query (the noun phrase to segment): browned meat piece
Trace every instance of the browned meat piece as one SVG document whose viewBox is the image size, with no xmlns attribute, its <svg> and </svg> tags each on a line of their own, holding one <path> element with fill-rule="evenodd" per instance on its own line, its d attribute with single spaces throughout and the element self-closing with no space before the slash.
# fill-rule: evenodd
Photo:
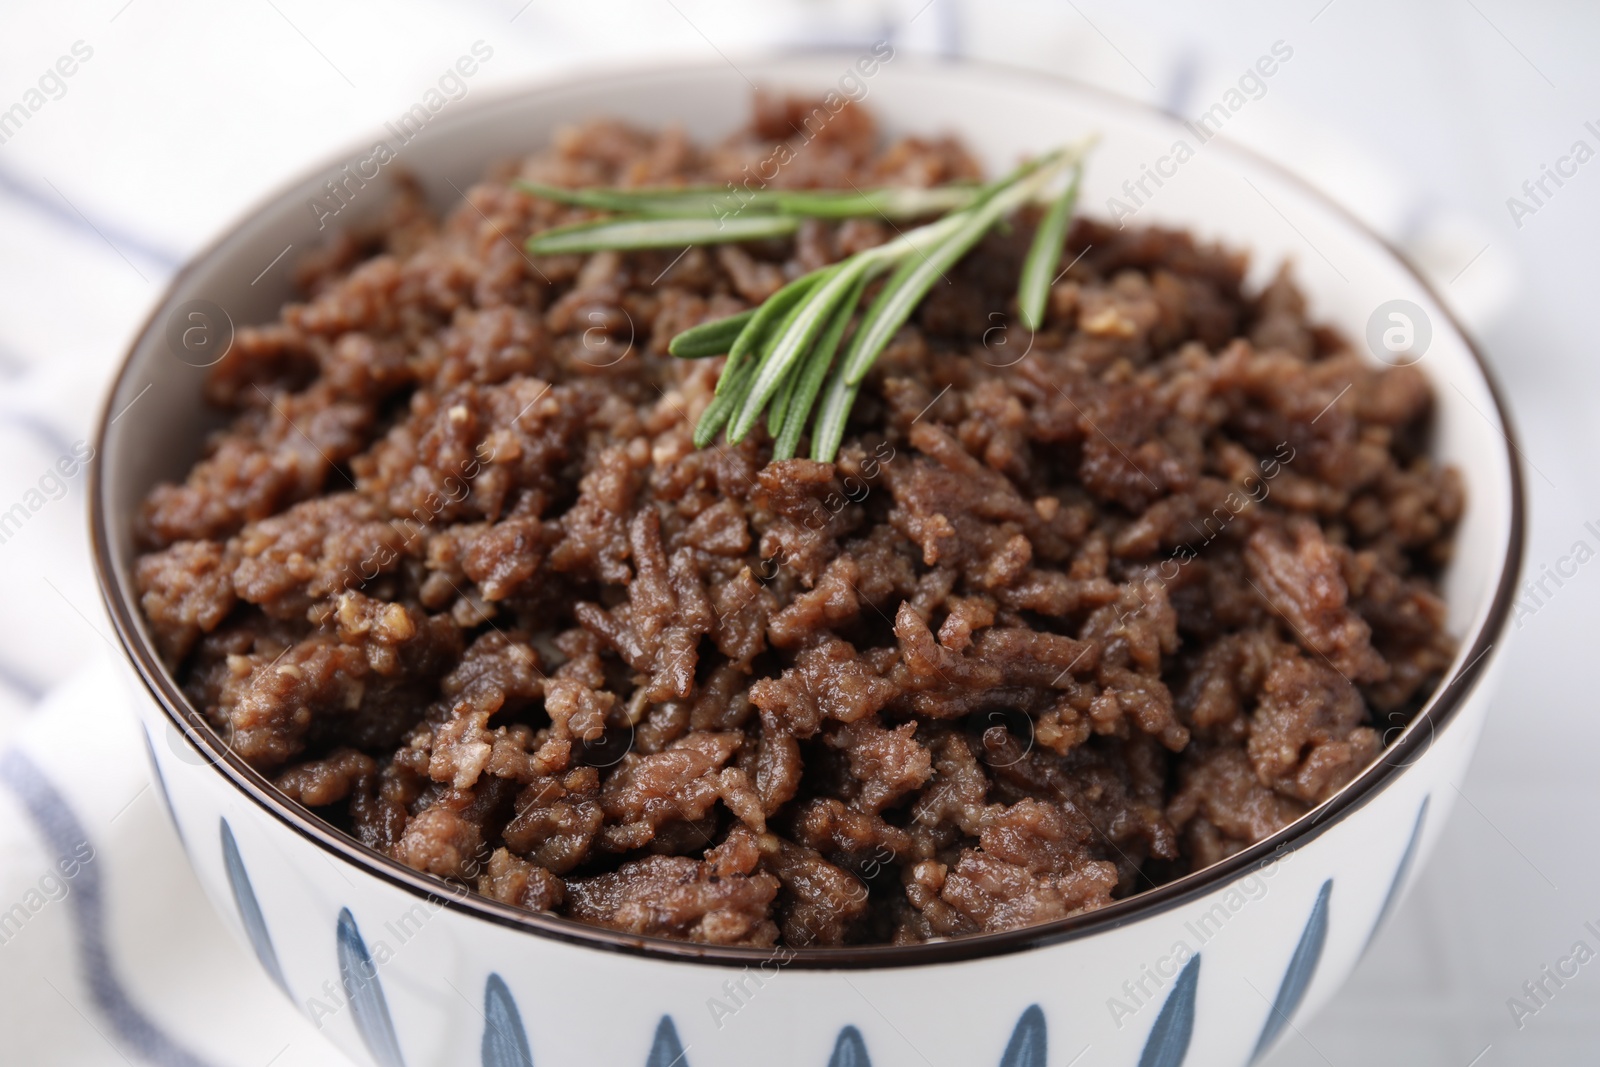
<svg viewBox="0 0 1600 1067">
<path fill-rule="evenodd" d="M 409 820 L 394 852 L 395 858 L 420 871 L 451 879 L 472 880 L 484 844 L 481 828 L 463 814 L 456 804 L 436 803 Z"/>
<path fill-rule="evenodd" d="M 608 823 L 601 832 L 600 846 L 608 851 L 625 852 L 651 845 L 665 824 L 682 823 L 697 829 L 717 800 L 722 800 L 737 814 L 746 815 L 759 827 L 763 822 L 759 800 L 741 769 L 724 766 L 743 743 L 743 734 L 693 733 L 654 755 L 629 754 L 605 782 L 600 801 Z M 700 849 L 711 845 L 708 835 L 701 834 Z"/>
<path fill-rule="evenodd" d="M 347 744 L 392 745 L 422 711 L 415 684 L 436 679 L 452 656 L 459 655 L 459 631 L 449 620 L 417 615 L 401 607 L 402 622 L 392 618 L 347 643 L 336 634 L 315 634 L 271 657 L 264 652 L 229 657 L 216 715 L 227 723 L 228 744 L 259 766 L 272 769 L 300 752 L 311 733 Z"/>
<path fill-rule="evenodd" d="M 617 871 L 567 883 L 567 913 L 577 919 L 635 934 L 682 938 L 715 944 L 771 946 L 778 940 L 778 928 L 768 915 L 779 888 L 779 879 L 768 872 L 732 873 L 684 856 L 652 856 L 624 864 Z"/>
<path fill-rule="evenodd" d="M 778 877 L 784 887 L 777 903 L 784 943 L 797 947 L 844 944 L 851 939 L 852 928 L 866 912 L 869 896 L 868 887 L 855 876 L 829 862 L 814 850 L 775 835 L 762 835 L 759 842 L 764 867 Z"/>
<path fill-rule="evenodd" d="M 914 868 L 906 889 L 913 905 L 921 909 L 931 934 L 943 936 L 975 932 L 995 932 L 1062 918 L 1108 903 L 1118 880 L 1115 865 L 1091 858 L 1083 848 L 1090 831 L 1080 816 L 1076 825 L 1061 809 L 1029 799 L 990 817 L 979 834 L 981 848 L 964 850 L 953 867 L 927 860 Z"/>
<path fill-rule="evenodd" d="M 503 828 L 504 839 L 512 849 L 557 874 L 566 874 L 584 861 L 605 818 L 599 802 L 599 776 L 594 768 L 580 767 L 562 774 L 553 773 L 529 784 L 517 798 L 514 817 Z"/>
<path fill-rule="evenodd" d="M 1322 801 L 1371 762 L 1379 747 L 1377 734 L 1369 725 L 1365 704 L 1356 688 L 1327 665 L 1300 655 L 1280 657 L 1265 676 L 1246 748 L 1259 779 L 1279 792 L 1311 804 Z"/>
<path fill-rule="evenodd" d="M 367 581 L 398 568 L 408 548 L 405 535 L 384 520 L 382 508 L 359 494 L 347 492 L 303 502 L 276 516 L 250 524 L 228 543 L 237 562 L 232 577 L 238 598 L 258 606 L 269 615 L 285 619 L 302 617 L 315 602 L 347 590 L 360 590 Z"/>
<path fill-rule="evenodd" d="M 649 695 L 655 700 L 689 697 L 698 660 L 697 646 L 700 636 L 711 631 L 715 623 L 712 603 L 696 570 L 692 549 L 681 549 L 668 561 L 662 544 L 660 515 L 654 508 L 646 507 L 637 514 L 630 526 L 629 539 L 635 570 L 628 587 L 629 603 L 607 612 L 596 604 L 581 602 L 573 610 L 578 622 L 604 640 L 635 670 L 653 675 Z"/>
<path fill-rule="evenodd" d="M 354 788 L 375 774 L 377 765 L 371 757 L 354 749 L 344 748 L 336 750 L 326 758 L 304 762 L 279 776 L 274 784 L 289 798 L 310 807 L 320 807 L 335 803 L 346 798 Z"/>
<path fill-rule="evenodd" d="M 329 387 L 316 385 L 302 393 L 257 394 L 264 406 L 246 411 L 229 430 L 219 433 L 209 443 L 207 457 L 195 465 L 183 485 L 162 484 L 152 491 L 140 516 L 141 531 L 155 545 L 186 539 L 217 539 L 231 534 L 246 522 L 266 518 L 287 505 L 318 493 L 328 482 L 336 464 L 347 460 L 367 445 L 374 415 L 371 406 L 337 399 Z"/>
<path fill-rule="evenodd" d="M 862 811 L 875 815 L 921 787 L 932 774 L 931 755 L 915 741 L 916 723 L 909 722 L 888 730 L 870 717 L 848 723 L 830 731 L 825 738 L 826 744 L 840 751 L 847 761 L 850 775 L 860 783 L 860 791 L 852 798 L 853 806 Z"/>
<path fill-rule="evenodd" d="M 1244 751 L 1236 746 L 1186 754 L 1179 789 L 1166 809 L 1171 822 L 1187 837 L 1186 850 L 1191 866 L 1196 869 L 1217 861 L 1279 831 L 1307 811 L 1304 804 L 1276 792 L 1261 782 Z"/>
<path fill-rule="evenodd" d="M 794 659 L 795 666 L 776 678 L 761 679 L 751 687 L 750 699 L 764 711 L 778 718 L 787 730 L 802 738 L 812 736 L 825 718 L 845 722 L 853 722 L 882 708 L 896 694 L 893 684 L 877 675 L 871 664 L 862 660 L 848 643 L 837 639 L 824 639 L 820 644 L 802 651 Z"/>
<path fill-rule="evenodd" d="M 483 895 L 520 907 L 535 911 L 550 911 L 559 906 L 565 898 L 565 887 L 561 879 L 546 868 L 522 859 L 501 848 L 493 853 L 478 880 L 477 889 Z"/>
<path fill-rule="evenodd" d="M 1370 625 L 1348 606 L 1348 590 L 1343 577 L 1342 551 L 1327 542 L 1318 526 L 1308 521 L 1293 522 L 1289 535 L 1265 527 L 1252 535 L 1246 547 L 1245 558 L 1251 580 L 1304 648 L 1325 658 L 1331 666 L 1352 681 L 1380 681 L 1387 675 L 1387 665 L 1370 644 Z"/>
<path fill-rule="evenodd" d="M 222 543 L 203 541 L 180 541 L 163 550 L 146 554 L 139 559 L 135 574 L 141 604 L 164 660 L 173 668 L 180 663 L 202 633 L 212 632 L 233 608 L 235 601 L 232 573 L 236 562 Z"/>
</svg>

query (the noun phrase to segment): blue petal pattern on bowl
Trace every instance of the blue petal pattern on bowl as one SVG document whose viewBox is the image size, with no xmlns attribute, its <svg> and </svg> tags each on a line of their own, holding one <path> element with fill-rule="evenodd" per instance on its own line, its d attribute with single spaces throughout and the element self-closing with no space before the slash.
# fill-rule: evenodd
<svg viewBox="0 0 1600 1067">
<path fill-rule="evenodd" d="M 180 842 L 187 852 L 187 844 L 184 840 L 182 831 L 177 821 L 175 810 L 156 756 L 152 739 L 147 728 L 141 730 L 152 771 L 152 779 L 156 786 Z"/>
<path fill-rule="evenodd" d="M 371 1055 L 383 1067 L 405 1067 L 378 973 L 349 908 L 341 910 L 337 926 L 337 948 L 341 981 L 358 1029 Z M 1250 1062 L 1258 1060 L 1287 1026 L 1307 992 L 1326 943 L 1332 879 L 1324 881 L 1285 974 Z M 1182 1067 L 1193 1032 L 1200 957 L 1197 953 L 1184 967 L 1156 1019 L 1139 1060 L 1139 1067 Z M 493 972 L 486 981 L 484 1014 L 486 1022 L 481 1047 L 482 1067 L 533 1067 L 530 1045 L 516 1004 L 503 978 Z M 287 995 L 289 991 L 230 825 L 222 818 L 219 826 L 225 868 L 242 921 L 262 966 Z M 1048 1028 L 1040 1005 L 1030 1005 L 1020 1016 L 1000 1060 L 1000 1067 L 1046 1067 Z M 661 1016 L 644 1067 L 690 1067 L 670 1015 Z M 827 1067 L 872 1067 L 864 1040 L 856 1026 L 845 1026 L 839 1033 Z M 1368 944 L 1391 910 L 1415 856 L 1428 805 L 1425 799 Z"/>
<path fill-rule="evenodd" d="M 1181 1067 L 1189 1048 L 1194 1024 L 1197 987 L 1201 956 L 1197 953 L 1185 965 L 1154 1023 L 1139 1061 L 1139 1067 Z"/>
<path fill-rule="evenodd" d="M 344 907 L 339 914 L 336 931 L 337 953 L 341 982 L 358 1031 L 374 1060 L 382 1067 L 404 1067 L 404 1062 L 377 971 L 350 910 Z"/>
<path fill-rule="evenodd" d="M 645 1067 L 689 1067 L 683 1046 L 680 1041 L 673 1022 L 669 1015 L 663 1015 L 657 1027 Z"/>
<path fill-rule="evenodd" d="M 1398 864 L 1389 889 L 1362 951 L 1362 956 L 1366 954 L 1397 902 L 1402 888 L 1414 863 L 1430 802 L 1431 796 L 1425 796 L 1418 812 L 1412 832 Z"/>
<path fill-rule="evenodd" d="M 1040 1005 L 1034 1004 L 1025 1009 L 1019 1018 L 1000 1061 L 1000 1067 L 1045 1067 L 1047 1047 L 1047 1025 Z"/>
<path fill-rule="evenodd" d="M 871 1067 L 871 1062 L 861 1033 L 854 1025 L 848 1025 L 841 1029 L 828 1062 L 828 1067 Z"/>
<path fill-rule="evenodd" d="M 504 980 L 496 973 L 490 973 L 486 983 L 484 997 L 485 1028 L 481 1045 L 481 1067 L 533 1067 L 530 1045 L 516 1004 Z"/>
<path fill-rule="evenodd" d="M 274 982 L 293 1000 L 250 880 L 229 824 L 223 817 L 220 821 L 221 850 L 228 880 L 241 920 L 258 960 Z"/>
<path fill-rule="evenodd" d="M 1255 1063 L 1273 1043 L 1289 1023 L 1304 997 L 1320 960 L 1327 937 L 1329 900 L 1333 883 L 1329 878 L 1321 887 L 1299 941 L 1295 949 L 1250 1061 Z"/>
</svg>

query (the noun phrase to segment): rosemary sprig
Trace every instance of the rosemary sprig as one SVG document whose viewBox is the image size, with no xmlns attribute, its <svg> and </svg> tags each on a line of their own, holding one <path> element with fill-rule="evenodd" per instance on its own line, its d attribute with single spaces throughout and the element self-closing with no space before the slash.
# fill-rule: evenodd
<svg viewBox="0 0 1600 1067">
<path fill-rule="evenodd" d="M 981 186 L 966 183 L 930 188 L 889 187 L 867 190 L 748 190 L 711 186 L 688 186 L 676 188 L 595 188 L 573 189 L 518 179 L 514 184 L 524 192 L 560 203 L 648 218 L 726 218 L 733 216 L 774 214 L 828 219 L 873 216 L 901 219 L 919 218 L 967 208 L 981 193 Z"/>
<path fill-rule="evenodd" d="M 1032 331 L 1040 328 L 1079 188 L 1085 144 L 1048 153 L 990 184 L 911 189 L 734 192 L 707 186 L 672 189 L 566 189 L 522 181 L 524 191 L 559 202 L 620 214 L 616 217 L 548 230 L 529 238 L 526 248 L 532 254 L 579 253 L 755 240 L 794 234 L 804 218 L 833 219 L 877 215 L 892 219 L 945 214 L 892 240 L 791 280 L 758 307 L 686 330 L 672 339 L 668 352 L 683 359 L 728 353 L 713 396 L 694 429 L 695 447 L 704 447 L 726 428 L 728 443 L 737 445 L 762 421 L 774 440 L 773 459 L 792 458 L 811 418 L 811 456 L 829 462 L 836 456 L 855 398 L 872 365 L 936 283 L 1004 217 L 1038 198 L 1070 167 L 1073 174 L 1037 228 L 1019 280 L 1018 303 L 1023 324 Z M 888 277 L 845 340 L 870 284 L 886 273 Z"/>
</svg>

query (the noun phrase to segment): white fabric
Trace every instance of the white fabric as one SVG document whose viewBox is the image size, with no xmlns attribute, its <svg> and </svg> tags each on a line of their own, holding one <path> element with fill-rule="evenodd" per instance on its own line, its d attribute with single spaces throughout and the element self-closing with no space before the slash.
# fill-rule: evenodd
<svg viewBox="0 0 1600 1067">
<path fill-rule="evenodd" d="M 178 262 L 288 177 L 399 112 L 478 39 L 495 48 L 472 92 L 551 72 L 665 56 L 716 61 L 776 44 L 858 44 L 892 34 L 895 45 L 1055 70 L 1192 115 L 1207 106 L 1277 39 L 1291 43 L 1296 56 L 1227 131 L 1304 173 L 1409 249 L 1491 347 L 1520 418 L 1535 510 L 1529 570 L 1555 564 L 1600 512 L 1593 470 L 1595 363 L 1589 358 L 1595 262 L 1580 236 L 1600 230 L 1600 164 L 1589 164 L 1517 228 L 1504 202 L 1580 137 L 1600 76 L 1585 50 L 1596 38 L 1596 12 L 1550 14 L 1500 3 L 1215 5 L 1004 2 L 900 0 L 872 5 L 806 0 L 750 5 L 723 0 L 392 2 L 355 3 L 104 0 L 94 7 L 11 4 L 0 16 L 0 110 L 20 100 L 61 57 L 92 49 L 54 98 L 0 145 L 0 507 L 40 502 L 0 549 L 0 806 L 0 912 L 22 903 L 29 918 L 0 944 L 0 1061 L 21 1064 L 192 1063 L 284 1067 L 345 1062 L 278 994 L 205 905 L 146 777 L 146 762 L 115 677 L 85 548 L 81 473 L 61 500 L 48 471 L 89 434 L 109 372 Z M 1592 764 L 1600 733 L 1577 668 L 1592 661 L 1598 575 L 1583 567 L 1514 635 L 1505 694 L 1440 851 L 1411 900 L 1335 1004 L 1289 1039 L 1273 1064 L 1575 1063 L 1600 1040 L 1600 973 L 1588 966 L 1518 1029 L 1506 1004 L 1600 917 L 1600 826 Z M 95 849 L 86 869 L 61 884 L 33 768 Z M 85 971 L 83 880 L 91 867 L 103 918 L 106 978 Z"/>
</svg>

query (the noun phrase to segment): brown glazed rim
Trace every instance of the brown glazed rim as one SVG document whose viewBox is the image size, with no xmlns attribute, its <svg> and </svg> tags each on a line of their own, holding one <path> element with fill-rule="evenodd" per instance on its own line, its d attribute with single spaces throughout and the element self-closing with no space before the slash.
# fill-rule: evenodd
<svg viewBox="0 0 1600 1067">
<path fill-rule="evenodd" d="M 1187 903 L 1317 837 L 1344 816 L 1363 807 L 1429 748 L 1436 732 L 1449 724 L 1476 686 L 1510 614 L 1523 555 L 1525 516 L 1524 481 L 1506 403 L 1482 353 L 1415 266 L 1385 239 L 1297 175 L 1242 146 L 1227 141 L 1230 150 L 1273 171 L 1332 209 L 1344 222 L 1388 252 L 1437 303 L 1447 321 L 1463 339 L 1491 395 L 1504 432 L 1511 493 L 1508 547 L 1489 612 L 1461 660 L 1465 665 L 1440 687 L 1394 745 L 1332 798 L 1276 834 L 1212 866 L 1090 912 L 1032 927 L 920 944 L 795 949 L 717 946 L 623 933 L 548 914 L 519 909 L 440 882 L 357 842 L 288 798 L 226 746 L 185 697 L 145 639 L 117 583 L 103 499 L 102 462 L 89 466 L 90 533 L 100 592 L 124 648 L 152 696 L 183 735 L 243 793 L 274 818 L 322 849 L 419 898 L 541 938 L 653 959 L 741 967 L 777 958 L 787 966 L 814 970 L 891 968 L 975 960 L 1058 944 L 1118 928 Z M 1127 108 L 1165 113 L 1125 97 L 1059 76 L 963 59 L 957 64 L 1036 84 L 1052 93 L 1064 88 Z M 129 372 L 132 359 L 171 298 L 158 302 L 132 343 L 108 395 L 94 438 L 97 454 L 104 451 L 113 402 Z M 519 96 L 612 79 L 623 71 L 610 70 L 579 77 L 555 77 L 468 104 L 476 110 Z M 703 63 L 670 63 L 626 70 L 627 77 L 687 74 L 714 65 Z M 755 55 L 755 61 L 850 56 L 836 49 L 788 49 Z M 233 233 L 232 226 L 181 268 L 168 289 L 172 292 Z M 949 62 L 907 57 L 922 67 Z M 287 186 L 261 203 L 272 203 L 287 195 Z"/>
</svg>

